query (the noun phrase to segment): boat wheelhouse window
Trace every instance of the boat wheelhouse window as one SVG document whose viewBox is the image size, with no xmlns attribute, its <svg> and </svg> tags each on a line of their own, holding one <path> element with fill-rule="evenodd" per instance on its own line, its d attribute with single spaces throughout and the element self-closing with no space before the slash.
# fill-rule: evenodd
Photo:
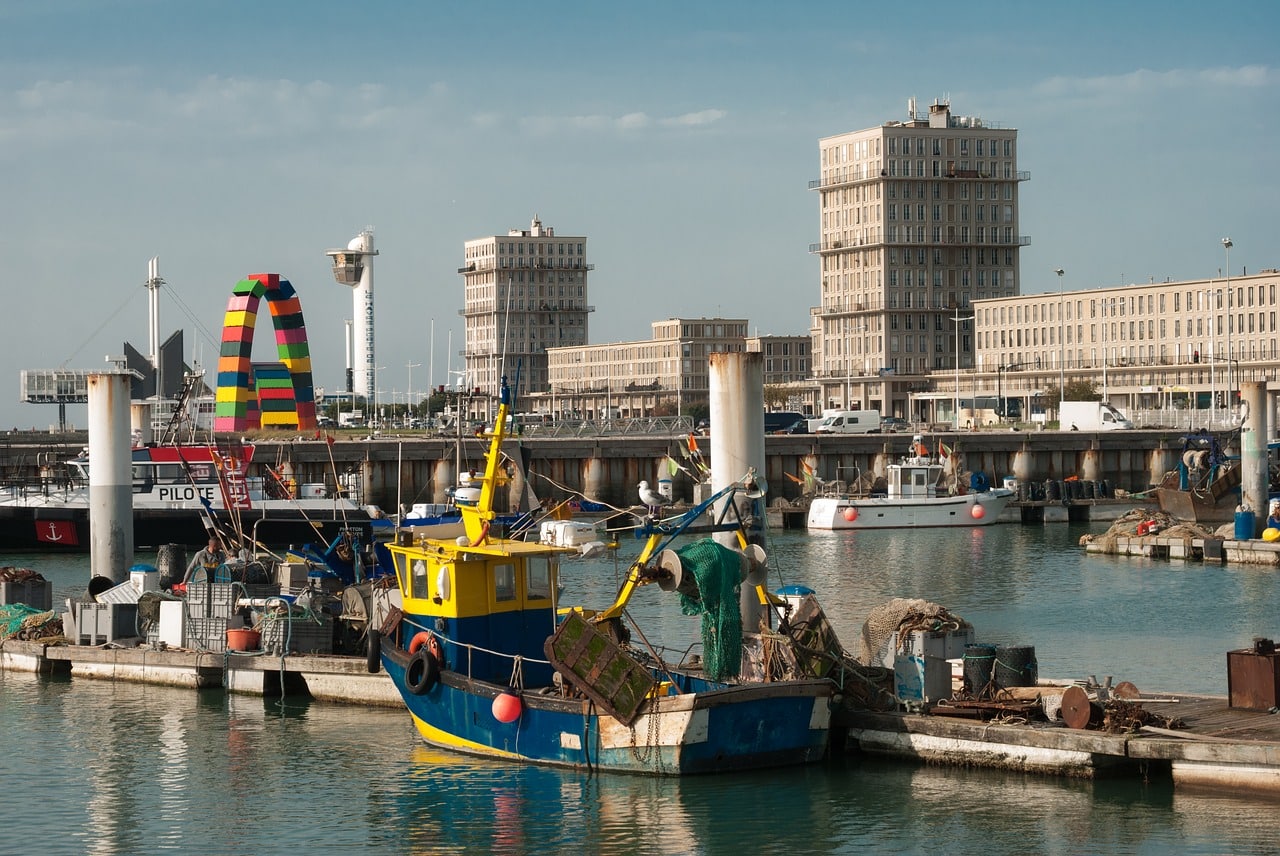
<svg viewBox="0 0 1280 856">
<path fill-rule="evenodd" d="M 526 600 L 542 600 L 549 599 L 551 594 L 551 561 L 546 558 L 530 558 L 527 563 L 526 574 L 527 579 L 526 588 Z"/>
<path fill-rule="evenodd" d="M 429 593 L 428 590 L 428 573 L 425 561 L 420 558 L 412 562 L 410 580 L 410 596 L 414 598 L 427 598 Z"/>
<path fill-rule="evenodd" d="M 515 565 L 507 563 L 493 565 L 494 593 L 495 601 L 501 602 L 516 600 L 516 580 Z"/>
</svg>

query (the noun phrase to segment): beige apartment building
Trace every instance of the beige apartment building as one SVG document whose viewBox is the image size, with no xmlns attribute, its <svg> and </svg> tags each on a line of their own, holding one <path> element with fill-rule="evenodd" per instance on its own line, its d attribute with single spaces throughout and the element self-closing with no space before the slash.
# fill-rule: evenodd
<svg viewBox="0 0 1280 856">
<path fill-rule="evenodd" d="M 709 354 L 716 352 L 740 352 L 747 349 L 748 320 L 744 319 L 709 318 L 673 318 L 652 322 L 652 337 L 648 340 L 567 347 L 548 348 L 549 392 L 527 397 L 521 409 L 562 418 L 638 418 L 652 416 L 674 416 L 696 405 L 707 405 L 709 398 Z"/>
<path fill-rule="evenodd" d="M 959 373 L 960 395 L 1003 395 L 1019 398 L 1027 414 L 1037 411 L 1036 398 L 1045 391 L 1076 380 L 1091 380 L 1115 406 L 1131 410 L 1231 407 L 1242 382 L 1275 381 L 1280 370 L 1277 324 L 1277 294 L 1280 272 L 1272 268 L 1253 274 L 1187 281 L 1138 284 L 975 301 L 977 365 Z M 956 380 L 942 372 L 934 378 L 935 389 L 917 397 L 919 417 L 932 421 L 950 421 Z"/>
<path fill-rule="evenodd" d="M 549 385 L 547 351 L 554 347 L 585 345 L 588 340 L 588 316 L 594 309 L 588 303 L 588 274 L 594 267 L 587 262 L 585 236 L 559 236 L 535 216 L 529 229 L 512 229 L 504 235 L 467 240 L 464 245 L 464 265 L 457 270 L 464 278 L 464 307 L 460 312 L 464 319 L 464 386 L 479 389 L 482 397 L 496 397 L 503 371 L 514 383 L 517 364 L 520 372 L 520 394 L 547 392 Z"/>
<path fill-rule="evenodd" d="M 934 103 L 925 114 L 916 112 L 914 99 L 909 103 L 907 119 L 819 140 L 820 177 L 809 185 L 819 196 L 821 241 L 809 247 L 821 264 L 820 304 L 811 310 L 812 367 L 822 408 L 876 409 L 887 415 L 908 415 L 915 394 L 929 389 L 932 372 L 974 367 L 973 301 L 1018 296 L 1019 251 L 1030 239 L 1019 234 L 1019 184 L 1030 176 L 1017 168 L 1017 132 L 973 117 L 952 115 L 949 102 Z"/>
</svg>

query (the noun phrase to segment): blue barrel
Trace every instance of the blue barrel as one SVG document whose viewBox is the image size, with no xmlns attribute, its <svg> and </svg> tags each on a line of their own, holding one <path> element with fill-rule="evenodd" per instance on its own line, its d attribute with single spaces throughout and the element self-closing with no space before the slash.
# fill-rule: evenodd
<svg viewBox="0 0 1280 856">
<path fill-rule="evenodd" d="M 1235 540 L 1240 541 L 1254 539 L 1255 529 L 1255 515 L 1252 511 L 1244 510 L 1237 510 L 1235 514 L 1234 530 Z"/>
</svg>

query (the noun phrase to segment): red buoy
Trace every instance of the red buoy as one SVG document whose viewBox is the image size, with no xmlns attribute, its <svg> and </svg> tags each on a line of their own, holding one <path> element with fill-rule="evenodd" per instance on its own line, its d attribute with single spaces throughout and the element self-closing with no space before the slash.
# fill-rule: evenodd
<svg viewBox="0 0 1280 856">
<path fill-rule="evenodd" d="M 510 723 L 520 717 L 522 710 L 522 704 L 519 696 L 508 693 L 502 693 L 495 698 L 492 704 L 492 713 L 496 720 L 503 723 Z"/>
<path fill-rule="evenodd" d="M 843 509 L 843 516 L 846 521 L 852 522 L 856 520 L 858 516 L 858 512 L 856 507 L 850 506 Z"/>
<path fill-rule="evenodd" d="M 971 517 L 976 520 L 979 520 L 985 517 L 985 508 L 981 505 L 976 503 L 970 507 L 970 511 Z"/>
</svg>

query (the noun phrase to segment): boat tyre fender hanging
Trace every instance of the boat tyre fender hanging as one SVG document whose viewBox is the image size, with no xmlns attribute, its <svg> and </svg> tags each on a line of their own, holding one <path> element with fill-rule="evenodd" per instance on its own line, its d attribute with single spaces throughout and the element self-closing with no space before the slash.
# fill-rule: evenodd
<svg viewBox="0 0 1280 856">
<path fill-rule="evenodd" d="M 439 680 L 440 670 L 438 660 L 429 650 L 424 648 L 416 652 L 410 659 L 406 667 L 405 678 L 406 685 L 410 692 L 417 695 L 425 694 L 433 688 Z"/>
<path fill-rule="evenodd" d="M 367 671 L 371 674 L 375 674 L 379 672 L 381 663 L 381 638 L 380 634 L 377 630 L 369 629 L 367 639 Z"/>
</svg>

